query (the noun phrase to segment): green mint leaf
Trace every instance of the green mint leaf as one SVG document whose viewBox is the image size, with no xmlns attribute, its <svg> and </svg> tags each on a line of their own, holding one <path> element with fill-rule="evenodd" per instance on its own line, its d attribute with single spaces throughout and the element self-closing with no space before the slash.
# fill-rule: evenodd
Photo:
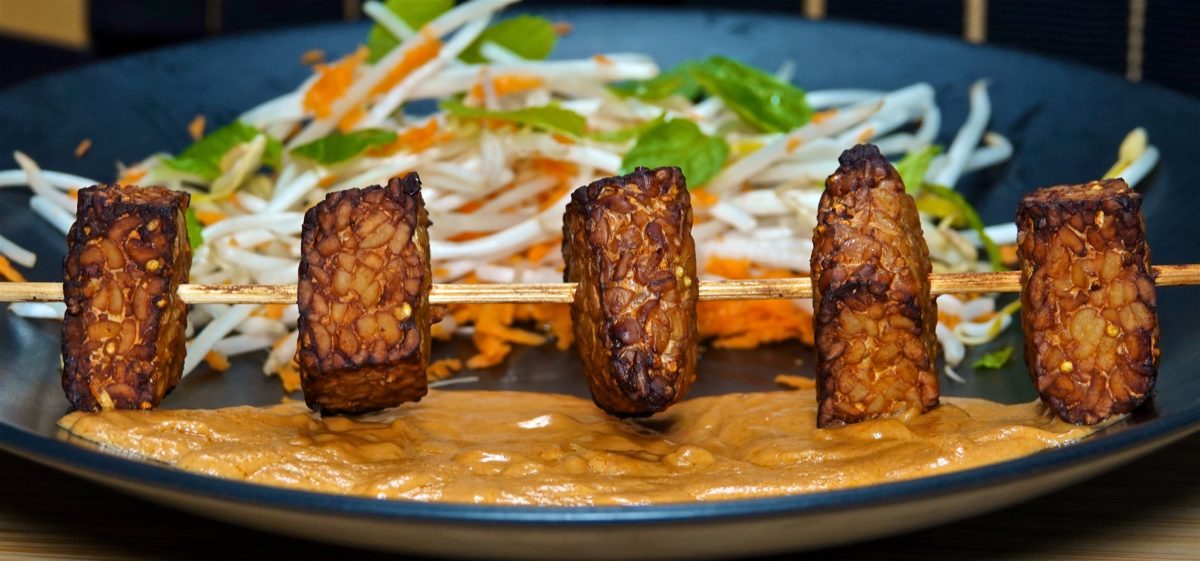
<svg viewBox="0 0 1200 561">
<path fill-rule="evenodd" d="M 252 140 L 263 132 L 256 128 L 240 121 L 236 121 L 213 131 L 182 151 L 177 157 L 163 159 L 163 163 L 169 167 L 201 178 L 208 181 L 216 179 L 221 174 L 220 163 L 229 150 L 238 145 Z M 279 140 L 268 136 L 262 160 L 264 164 L 273 167 L 279 167 L 282 146 Z"/>
<path fill-rule="evenodd" d="M 396 141 L 397 133 L 381 129 L 364 129 L 347 133 L 336 132 L 330 135 L 305 144 L 293 149 L 291 153 L 323 165 L 329 165 L 339 163 L 353 158 L 368 149 L 389 144 Z"/>
<path fill-rule="evenodd" d="M 918 150 L 907 153 L 895 166 L 905 186 L 905 191 L 911 194 L 920 192 L 921 187 L 924 183 L 926 174 L 933 158 L 941 152 L 941 146 L 931 145 Z"/>
<path fill-rule="evenodd" d="M 625 156 L 622 163 L 622 173 L 628 173 L 638 167 L 653 168 L 667 166 L 678 166 L 683 172 L 690 188 L 698 188 L 717 174 L 723 166 L 729 154 L 729 147 L 723 139 L 705 135 L 694 122 L 684 119 L 676 119 L 658 125 L 644 132 L 633 147 Z"/>
<path fill-rule="evenodd" d="M 190 246 L 193 250 L 197 249 L 203 245 L 203 236 L 202 234 L 203 226 L 198 219 L 194 208 L 188 207 L 185 211 L 185 220 L 186 230 Z"/>
<path fill-rule="evenodd" d="M 521 15 L 494 24 L 485 29 L 459 56 L 463 61 L 476 64 L 488 62 L 481 54 L 481 47 L 486 43 L 491 42 L 525 59 L 532 60 L 545 59 L 553 49 L 557 41 L 552 22 L 541 16 Z"/>
<path fill-rule="evenodd" d="M 1006 346 L 986 354 L 973 363 L 973 368 L 978 369 L 993 369 L 991 370 L 1001 369 L 1009 363 L 1014 352 L 1014 348 L 1010 345 Z"/>
<path fill-rule="evenodd" d="M 754 127 L 765 132 L 787 132 L 809 122 L 813 112 L 806 102 L 804 91 L 790 84 L 781 81 L 769 74 L 725 57 L 714 56 L 693 67 L 691 74 L 704 90 L 722 100 L 728 108 Z"/>
<path fill-rule="evenodd" d="M 586 119 L 581 115 L 553 104 L 544 106 L 530 107 L 513 110 L 490 110 L 465 106 L 460 101 L 448 99 L 441 102 L 440 107 L 445 111 L 457 117 L 475 119 L 494 119 L 507 121 L 551 132 L 564 134 L 574 137 L 582 137 L 586 131 Z"/>
<path fill-rule="evenodd" d="M 623 97 L 634 97 L 648 101 L 658 101 L 674 95 L 678 95 L 688 99 L 694 99 L 700 95 L 701 91 L 700 85 L 692 75 L 692 70 L 700 64 L 693 61 L 688 61 L 680 64 L 665 72 L 651 79 L 620 82 L 609 86 L 610 90 Z"/>
<path fill-rule="evenodd" d="M 414 31 L 418 31 L 423 26 L 454 6 L 454 0 L 387 0 L 385 6 L 399 17 Z M 369 52 L 367 61 L 374 64 L 399 44 L 399 40 L 385 28 L 377 24 L 371 28 L 366 41 L 366 45 Z"/>
<path fill-rule="evenodd" d="M 998 245 L 984 232 L 985 225 L 974 207 L 959 193 L 947 187 L 930 183 L 923 183 L 922 190 L 924 194 L 941 200 L 945 203 L 957 208 L 960 217 L 965 221 L 966 225 L 972 229 L 978 234 L 990 262 L 994 270 L 999 271 L 1007 270 L 1003 263 L 1003 259 Z"/>
</svg>

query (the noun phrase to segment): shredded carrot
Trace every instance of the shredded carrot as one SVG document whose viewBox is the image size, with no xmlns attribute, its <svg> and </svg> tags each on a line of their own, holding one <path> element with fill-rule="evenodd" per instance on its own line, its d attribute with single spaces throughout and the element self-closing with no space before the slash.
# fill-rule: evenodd
<svg viewBox="0 0 1200 561">
<path fill-rule="evenodd" d="M 368 51 L 365 47 L 361 47 L 354 52 L 330 64 L 317 64 L 314 68 L 319 77 L 304 94 L 303 107 L 317 117 L 322 118 L 330 115 L 334 101 L 342 96 L 353 82 L 354 73 L 358 67 L 367 57 Z"/>
<path fill-rule="evenodd" d="M 540 174 L 557 178 L 561 182 L 569 183 L 578 172 L 578 168 L 574 163 L 548 158 L 539 158 L 530 159 L 530 164 L 534 170 Z"/>
<path fill-rule="evenodd" d="M 313 65 L 324 62 L 325 58 L 325 54 L 323 50 L 319 49 L 311 49 L 304 52 L 301 56 L 301 63 L 305 65 Z"/>
<path fill-rule="evenodd" d="M 558 37 L 562 37 L 568 35 L 573 30 L 573 26 L 570 22 L 562 21 L 557 21 L 552 24 L 552 28 L 554 32 Z"/>
<path fill-rule="evenodd" d="M 196 219 L 202 224 L 206 226 L 219 222 L 227 218 L 225 214 L 221 212 L 209 210 L 201 210 L 197 209 L 195 212 Z"/>
<path fill-rule="evenodd" d="M 875 133 L 874 127 L 868 127 L 863 129 L 856 138 L 857 142 L 862 143 L 868 142 Z"/>
<path fill-rule="evenodd" d="M 546 336 L 528 330 L 511 327 L 516 322 L 532 322 L 556 338 L 556 347 L 566 350 L 573 342 L 569 305 L 561 304 L 498 304 L 478 304 L 453 306 L 452 313 L 457 324 L 472 323 L 475 327 L 473 338 L 477 353 L 465 363 L 471 369 L 486 368 L 500 364 L 511 352 L 513 344 L 528 345 L 542 345 L 548 340 Z"/>
<path fill-rule="evenodd" d="M 958 316 L 944 313 L 939 310 L 938 313 L 938 317 L 939 323 L 944 324 L 948 329 L 953 329 L 959 324 L 961 320 Z"/>
<path fill-rule="evenodd" d="M 67 195 L 70 199 L 77 200 L 78 198 L 78 191 L 80 191 L 76 188 L 72 188 L 67 190 Z"/>
<path fill-rule="evenodd" d="M 836 108 L 832 108 L 814 113 L 811 118 L 811 123 L 818 124 L 832 118 L 837 115 L 838 111 Z"/>
<path fill-rule="evenodd" d="M 808 389 L 815 388 L 815 379 L 803 376 L 786 374 L 779 374 L 774 379 L 775 383 L 781 385 L 794 389 Z"/>
<path fill-rule="evenodd" d="M 528 320 L 534 322 L 555 337 L 556 347 L 560 350 L 566 350 L 573 344 L 574 336 L 569 304 L 523 304 L 518 306 L 515 316 L 518 320 Z"/>
<path fill-rule="evenodd" d="M 1014 266 L 1018 261 L 1017 248 L 1016 244 L 1006 244 L 1000 246 L 1000 254 L 1002 263 L 1008 266 Z"/>
<path fill-rule="evenodd" d="M 140 168 L 127 168 L 118 179 L 118 184 L 125 186 L 134 184 L 146 176 L 148 172 L 148 170 Z"/>
<path fill-rule="evenodd" d="M 295 359 L 282 366 L 274 373 L 279 377 L 286 393 L 291 393 L 301 389 L 301 384 L 297 361 Z"/>
<path fill-rule="evenodd" d="M 538 194 L 539 206 L 539 211 L 544 211 L 552 207 L 554 203 L 570 192 L 571 186 L 566 183 L 561 183 L 556 187 Z"/>
<path fill-rule="evenodd" d="M 561 244 L 556 241 L 551 241 L 533 245 L 526 251 L 524 260 L 531 263 L 539 263 L 552 251 Z"/>
<path fill-rule="evenodd" d="M 612 65 L 613 61 L 605 55 L 597 54 L 593 56 L 594 61 L 602 65 Z"/>
<path fill-rule="evenodd" d="M 194 140 L 198 140 L 204 136 L 206 125 L 206 118 L 202 115 L 196 115 L 187 127 L 190 137 Z"/>
<path fill-rule="evenodd" d="M 285 307 L 283 304 L 265 304 L 253 315 L 256 315 L 270 319 L 281 320 L 282 318 Z"/>
<path fill-rule="evenodd" d="M 373 94 L 383 93 L 392 89 L 413 71 L 422 66 L 437 56 L 440 52 L 442 45 L 441 41 L 423 29 L 421 35 L 424 40 L 417 44 L 409 51 L 403 57 L 399 62 L 372 91 Z"/>
<path fill-rule="evenodd" d="M 356 105 L 349 110 L 339 121 L 337 124 L 338 129 L 343 132 L 351 131 L 367 114 L 366 110 L 363 105 Z"/>
<path fill-rule="evenodd" d="M 230 362 L 226 356 L 216 351 L 210 351 L 205 356 L 205 362 L 212 368 L 217 371 L 226 371 L 230 366 Z"/>
<path fill-rule="evenodd" d="M 434 361 L 427 367 L 427 378 L 430 382 L 448 378 L 459 371 L 463 368 L 463 364 L 461 360 L 454 358 L 447 358 Z"/>
<path fill-rule="evenodd" d="M 794 137 L 788 139 L 786 146 L 786 152 L 790 154 L 796 151 L 800 147 L 802 143 L 801 139 Z"/>
<path fill-rule="evenodd" d="M 14 282 L 26 282 L 26 278 L 17 270 L 7 258 L 0 254 L 0 276 L 9 281 Z"/>
<path fill-rule="evenodd" d="M 403 150 L 413 153 L 421 152 L 438 143 L 451 139 L 452 135 L 448 132 L 439 134 L 439 124 L 437 119 L 429 119 L 427 123 L 409 128 L 398 134 L 396 141 L 387 145 L 370 150 L 368 154 L 374 156 L 383 156 L 390 155 Z"/>
<path fill-rule="evenodd" d="M 707 301 L 698 303 L 697 316 L 699 334 L 703 338 L 715 338 L 713 345 L 719 348 L 753 348 L 766 343 L 797 339 L 811 345 L 813 341 L 812 317 L 802 309 L 787 300 L 763 300 L 759 301 Z M 795 276 L 792 271 L 781 269 L 752 269 L 748 260 L 713 258 L 706 265 L 706 271 L 731 279 L 761 278 L 779 278 Z"/>
<path fill-rule="evenodd" d="M 540 77 L 520 74 L 508 74 L 494 77 L 491 82 L 493 90 L 497 96 L 504 96 L 510 94 L 523 92 L 539 88 L 543 86 L 544 82 Z M 474 99 L 482 99 L 484 95 L 482 84 L 475 84 L 470 91 L 470 96 Z"/>
<path fill-rule="evenodd" d="M 74 153 L 76 158 L 81 158 L 89 151 L 92 146 L 93 142 L 90 138 L 84 138 L 80 142 L 75 149 Z"/>
<path fill-rule="evenodd" d="M 461 232 L 447 238 L 447 240 L 455 242 L 464 242 L 469 241 L 487 236 L 490 233 L 484 232 L 479 232 L 469 231 L 467 232 Z"/>
<path fill-rule="evenodd" d="M 690 191 L 690 196 L 694 207 L 708 208 L 714 205 L 718 202 L 718 197 L 715 195 L 706 191 L 697 189 L 699 190 Z"/>
<path fill-rule="evenodd" d="M 338 182 L 338 178 L 335 174 L 331 174 L 322 178 L 318 181 L 318 185 L 323 188 L 328 188 L 332 186 Z"/>
</svg>

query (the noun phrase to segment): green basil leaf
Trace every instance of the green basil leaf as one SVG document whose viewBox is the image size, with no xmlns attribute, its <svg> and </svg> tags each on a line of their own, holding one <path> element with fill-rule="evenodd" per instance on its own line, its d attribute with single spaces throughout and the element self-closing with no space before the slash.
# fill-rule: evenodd
<svg viewBox="0 0 1200 561">
<path fill-rule="evenodd" d="M 623 143 L 641 136 L 647 131 L 665 122 L 664 117 L 660 116 L 652 120 L 633 126 L 615 130 L 607 131 L 592 131 L 587 133 L 587 138 L 600 142 L 613 143 Z"/>
<path fill-rule="evenodd" d="M 203 236 L 202 234 L 203 226 L 198 219 L 194 207 L 188 207 L 185 211 L 185 224 L 190 246 L 193 250 L 197 249 L 203 245 Z"/>
<path fill-rule="evenodd" d="M 1010 361 L 1014 352 L 1014 348 L 1010 345 L 1006 346 L 986 354 L 973 363 L 973 368 L 978 369 L 991 369 L 993 370 L 1000 369 L 1007 365 Z"/>
<path fill-rule="evenodd" d="M 481 47 L 486 43 L 491 42 L 525 59 L 534 60 L 545 59 L 553 49 L 557 41 L 552 22 L 541 16 L 521 15 L 494 24 L 485 29 L 459 56 L 463 61 L 476 64 L 488 62 L 481 54 Z"/>
<path fill-rule="evenodd" d="M 220 163 L 226 153 L 235 146 L 252 140 L 263 132 L 256 128 L 240 121 L 235 121 L 208 134 L 185 149 L 176 157 L 163 159 L 163 163 L 171 168 L 211 181 L 221 174 Z M 265 165 L 277 168 L 280 164 L 282 146 L 279 140 L 268 136 L 262 160 Z"/>
<path fill-rule="evenodd" d="M 459 100 L 447 99 L 440 103 L 441 108 L 452 115 L 463 118 L 486 119 L 498 119 L 551 132 L 564 134 L 574 137 L 582 137 L 586 131 L 586 119 L 581 115 L 553 104 L 544 106 L 530 107 L 513 110 L 490 110 L 465 106 Z"/>
<path fill-rule="evenodd" d="M 647 80 L 639 80 L 622 82 L 610 85 L 608 89 L 623 97 L 634 97 L 648 101 L 658 101 L 674 95 L 678 95 L 688 99 L 695 99 L 701 94 L 701 87 L 692 74 L 693 70 L 699 63 L 692 61 L 682 63 L 655 77 Z"/>
<path fill-rule="evenodd" d="M 693 67 L 691 73 L 699 84 L 710 94 L 720 98 L 726 106 L 748 123 L 764 132 L 787 132 L 809 122 L 813 113 L 806 101 L 804 91 L 790 84 L 781 81 L 769 74 L 725 57 L 714 56 Z"/>
<path fill-rule="evenodd" d="M 999 271 L 1007 270 L 1003 263 L 1003 259 L 999 247 L 985 232 L 985 225 L 975 209 L 960 193 L 944 186 L 924 182 L 922 189 L 924 193 L 942 200 L 956 207 L 965 223 L 978 234 L 990 262 L 994 270 Z"/>
<path fill-rule="evenodd" d="M 281 165 L 283 146 L 280 140 L 268 135 L 261 161 L 263 165 L 270 167 L 274 169 L 279 169 Z"/>
<path fill-rule="evenodd" d="M 622 173 L 628 173 L 638 167 L 678 166 L 683 172 L 690 188 L 698 188 L 717 174 L 723 166 L 729 154 L 729 147 L 723 139 L 705 135 L 694 122 L 684 119 L 677 119 L 656 125 L 641 135 L 634 146 L 625 156 L 622 163 Z"/>
<path fill-rule="evenodd" d="M 399 17 L 414 31 L 418 31 L 423 26 L 454 6 L 454 0 L 387 0 L 385 6 Z M 385 28 L 377 24 L 371 28 L 366 41 L 366 45 L 369 51 L 368 62 L 375 63 L 399 44 L 399 40 Z"/>
<path fill-rule="evenodd" d="M 907 153 L 895 166 L 905 186 L 905 191 L 911 194 L 920 192 L 925 177 L 933 158 L 941 152 L 940 146 L 932 145 Z"/>
<path fill-rule="evenodd" d="M 396 132 L 380 129 L 364 129 L 347 133 L 336 132 L 327 136 L 300 146 L 292 150 L 294 154 L 324 165 L 336 164 L 350 159 L 371 148 L 396 142 L 397 136 Z"/>
</svg>

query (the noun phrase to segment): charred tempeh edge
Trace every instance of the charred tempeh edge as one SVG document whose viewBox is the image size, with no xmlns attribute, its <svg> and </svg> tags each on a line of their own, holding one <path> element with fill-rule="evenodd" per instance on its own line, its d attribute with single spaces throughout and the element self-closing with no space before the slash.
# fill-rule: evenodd
<svg viewBox="0 0 1200 561">
<path fill-rule="evenodd" d="M 817 356 L 816 377 L 819 405 L 817 426 L 826 427 L 893 415 L 907 410 L 926 411 L 939 403 L 939 386 L 935 368 L 937 307 L 930 294 L 931 266 L 915 203 L 907 193 L 897 172 L 873 145 L 857 145 L 839 156 L 840 168 L 828 178 L 818 209 L 818 223 L 814 231 L 811 270 L 814 288 L 814 327 Z"/>
<path fill-rule="evenodd" d="M 305 213 L 298 287 L 298 355 L 303 393 L 309 407 L 324 414 L 352 414 L 372 411 L 420 400 L 427 392 L 426 369 L 430 360 L 431 313 L 428 297 L 431 284 L 431 269 L 427 229 L 429 225 L 416 172 L 390 180 L 387 186 L 335 191 Z"/>
<path fill-rule="evenodd" d="M 67 253 L 63 263 L 65 312 L 62 341 L 63 368 L 62 383 L 67 398 L 76 409 L 91 411 L 102 409 L 148 409 L 154 407 L 180 381 L 185 353 L 186 304 L 176 295 L 177 286 L 188 281 L 192 254 L 184 218 L 190 195 L 158 187 L 98 185 L 78 191 L 77 217 L 67 236 Z"/>
<path fill-rule="evenodd" d="M 1025 335 L 1025 363 L 1041 397 L 1065 421 L 1093 425 L 1111 416 L 1130 412 L 1144 401 L 1154 387 L 1159 353 L 1155 286 L 1141 208 L 1141 195 L 1128 188 L 1124 180 L 1114 179 L 1079 185 L 1063 185 L 1040 189 L 1022 199 L 1017 212 L 1018 250 L 1022 275 L 1022 324 Z"/>
<path fill-rule="evenodd" d="M 653 169 L 639 168 L 630 175 L 603 179 L 575 190 L 565 212 L 562 252 L 566 263 L 565 280 L 579 283 L 571 310 L 575 335 L 594 402 L 609 414 L 626 417 L 645 416 L 662 410 L 683 398 L 694 382 L 697 357 L 696 303 L 698 296 L 695 250 L 691 234 L 692 211 L 683 173 L 676 167 Z"/>
</svg>

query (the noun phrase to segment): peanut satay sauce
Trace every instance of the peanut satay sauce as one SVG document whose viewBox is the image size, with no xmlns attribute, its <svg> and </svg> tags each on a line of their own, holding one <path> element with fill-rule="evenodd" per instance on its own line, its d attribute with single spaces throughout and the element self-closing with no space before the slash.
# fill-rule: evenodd
<svg viewBox="0 0 1200 561">
<path fill-rule="evenodd" d="M 978 399 L 946 398 L 931 412 L 828 429 L 815 429 L 816 404 L 811 390 L 737 394 L 689 399 L 646 421 L 622 421 L 605 415 L 586 399 L 556 394 L 488 391 L 433 391 L 420 402 L 357 418 L 320 417 L 292 399 L 275 406 L 193 410 L 74 412 L 58 421 L 65 431 L 107 449 L 159 461 L 191 472 L 281 487 L 381 498 L 462 503 L 537 505 L 651 504 L 784 495 L 862 486 L 950 472 L 1014 458 L 1084 438 L 1095 429 L 1063 423 L 1038 403 L 1006 405 Z"/>
</svg>

